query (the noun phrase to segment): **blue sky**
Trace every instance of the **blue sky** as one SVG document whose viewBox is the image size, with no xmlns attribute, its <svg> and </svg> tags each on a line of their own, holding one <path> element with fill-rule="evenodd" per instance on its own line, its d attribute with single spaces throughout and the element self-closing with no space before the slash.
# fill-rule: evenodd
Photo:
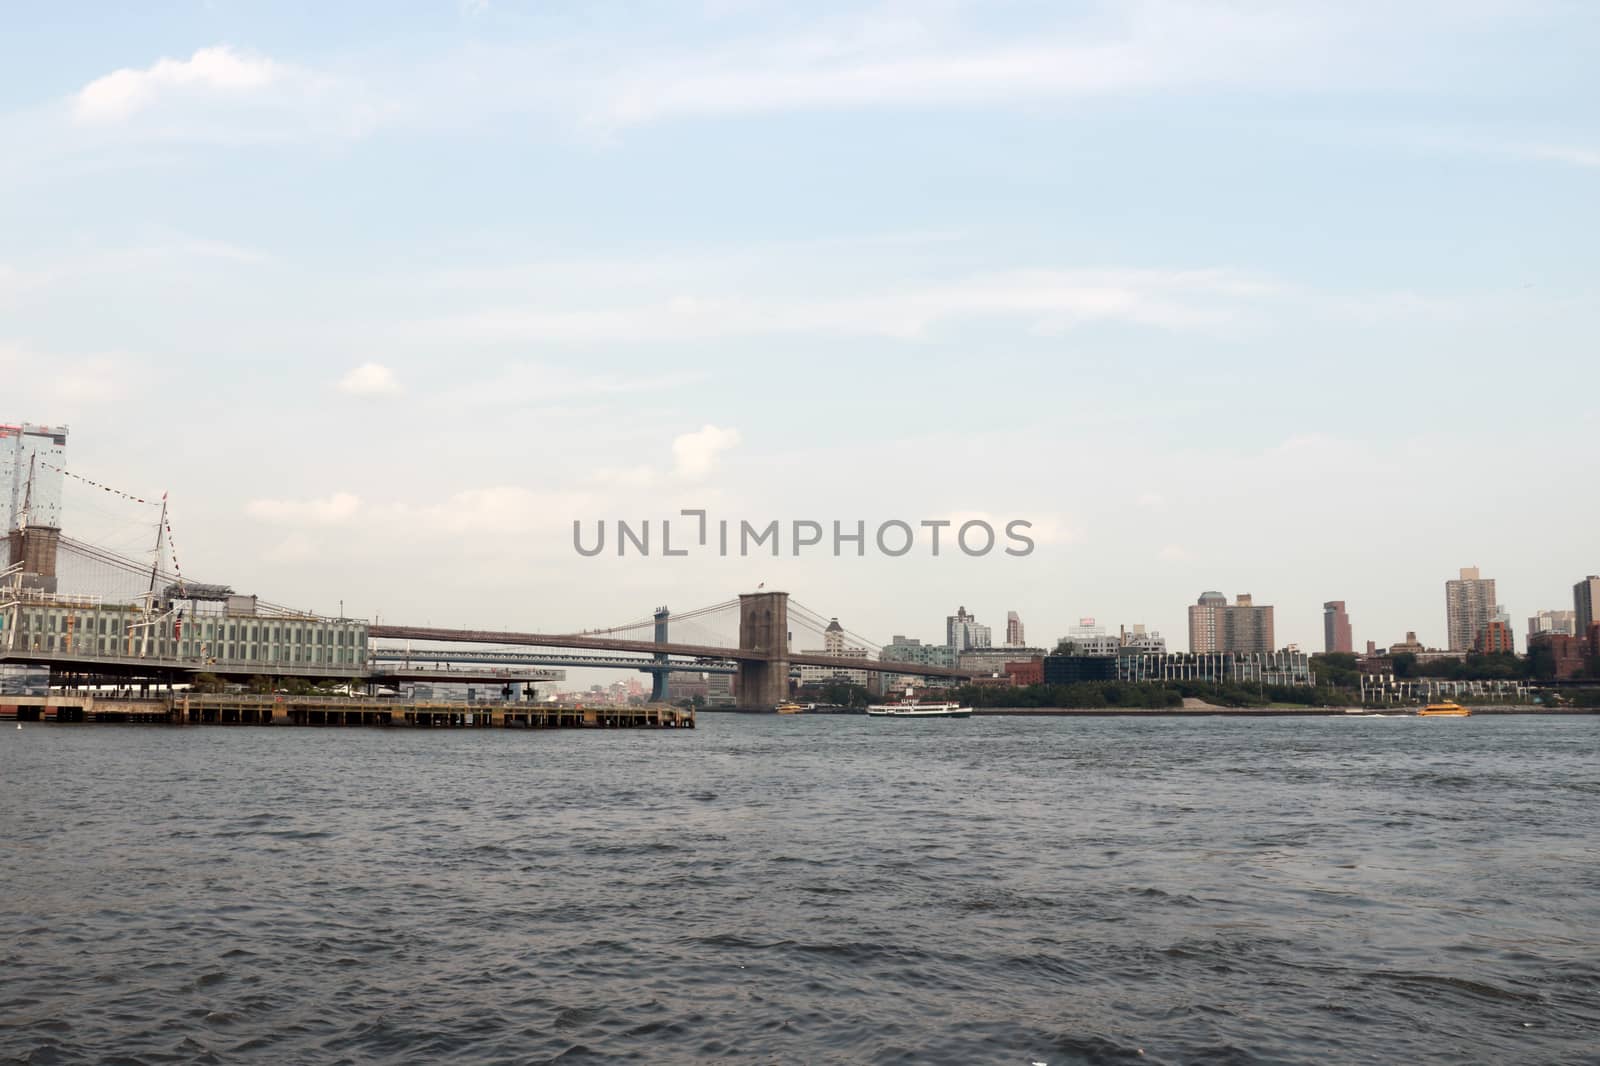
<svg viewBox="0 0 1600 1066">
<path fill-rule="evenodd" d="M 924 4 L 514 4 L 494 0 L 376 5 L 172 4 L 153 17 L 114 5 L 10 4 L 0 45 L 0 418 L 72 423 L 72 464 L 100 481 L 172 494 L 189 568 L 287 602 L 440 622 L 575 628 L 718 600 L 765 580 L 869 634 L 935 636 L 959 603 L 997 625 L 1016 608 L 1042 643 L 1082 616 L 1157 627 L 1182 646 L 1185 606 L 1210 587 L 1277 605 L 1279 639 L 1320 647 L 1320 603 L 1347 599 L 1358 639 L 1444 641 L 1443 581 L 1479 564 L 1514 617 L 1569 604 L 1571 584 L 1599 567 L 1592 417 L 1600 320 L 1600 122 L 1596 118 L 1600 13 L 1580 2 Z M 1028 559 L 576 559 L 571 519 L 662 518 L 687 505 L 735 519 L 1031 518 L 1042 536 Z M 139 519 L 84 509 L 84 532 L 119 536 Z"/>
</svg>

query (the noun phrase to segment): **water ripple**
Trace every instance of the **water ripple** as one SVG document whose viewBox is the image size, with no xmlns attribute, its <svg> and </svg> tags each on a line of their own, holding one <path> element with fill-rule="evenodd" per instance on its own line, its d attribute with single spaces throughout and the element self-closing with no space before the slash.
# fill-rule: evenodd
<svg viewBox="0 0 1600 1066">
<path fill-rule="evenodd" d="M 1600 718 L 1479 718 L 1446 724 L 1403 720 L 1005 720 L 935 723 L 705 715 L 694 733 L 476 733 L 48 726 L 0 734 L 0 1061 L 20 1063 L 413 1062 L 1288 1063 L 1423 1061 L 1588 1062 L 1600 1027 L 1600 876 L 1589 852 L 1600 833 Z"/>
</svg>

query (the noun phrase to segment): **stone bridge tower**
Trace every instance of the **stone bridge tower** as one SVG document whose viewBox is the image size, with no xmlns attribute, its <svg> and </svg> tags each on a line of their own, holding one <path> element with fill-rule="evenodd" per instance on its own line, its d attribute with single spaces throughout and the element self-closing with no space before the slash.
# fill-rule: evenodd
<svg viewBox="0 0 1600 1066">
<path fill-rule="evenodd" d="M 787 617 L 788 592 L 757 592 L 740 595 L 739 645 L 741 650 L 767 653 L 774 657 L 763 661 L 742 661 L 738 664 L 736 701 L 738 710 L 755 711 L 770 711 L 789 697 L 789 633 Z"/>
</svg>

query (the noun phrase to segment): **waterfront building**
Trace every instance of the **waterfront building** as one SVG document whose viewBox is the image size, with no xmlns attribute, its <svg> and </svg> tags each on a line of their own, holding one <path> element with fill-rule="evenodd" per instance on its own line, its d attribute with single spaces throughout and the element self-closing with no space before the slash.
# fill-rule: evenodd
<svg viewBox="0 0 1600 1066">
<path fill-rule="evenodd" d="M 1531 635 L 1527 644 L 1530 657 L 1539 657 L 1543 654 L 1548 656 L 1554 672 L 1553 677 L 1559 680 L 1567 680 L 1581 676 L 1585 669 L 1589 651 L 1589 642 L 1579 636 L 1545 631 Z"/>
<path fill-rule="evenodd" d="M 947 645 L 925 644 L 921 640 L 896 634 L 889 644 L 882 646 L 879 658 L 884 661 L 907 662 L 940 667 L 956 667 L 956 650 Z M 919 680 L 922 687 L 949 687 L 952 681 L 948 678 L 923 676 Z M 897 677 L 894 683 L 902 684 Z"/>
<path fill-rule="evenodd" d="M 1117 659 L 1113 657 L 1078 655 L 1048 655 L 1042 659 L 1041 674 L 1043 683 L 1051 685 L 1073 684 L 1083 682 L 1113 681 L 1117 679 Z"/>
<path fill-rule="evenodd" d="M 1581 637 L 1586 637 L 1591 629 L 1600 619 L 1596 612 L 1596 604 L 1600 599 L 1600 576 L 1590 575 L 1574 585 L 1574 634 Z"/>
<path fill-rule="evenodd" d="M 1157 631 L 1147 630 L 1144 624 L 1136 624 L 1130 628 L 1124 628 L 1120 635 L 1120 646 L 1117 654 L 1165 654 L 1167 650 L 1165 638 Z"/>
<path fill-rule="evenodd" d="M 1120 680 L 1133 682 L 1196 681 L 1215 683 L 1227 682 L 1284 686 L 1312 686 L 1316 683 L 1308 655 L 1302 651 L 1285 649 L 1280 651 L 1243 653 L 1225 652 L 1191 654 L 1130 654 L 1117 658 L 1117 675 Z"/>
<path fill-rule="evenodd" d="M 1573 636 L 1579 635 L 1576 612 L 1564 610 L 1541 610 L 1528 619 L 1528 635 L 1530 639 L 1541 634 L 1549 634 Z"/>
<path fill-rule="evenodd" d="M 1324 635 L 1325 653 L 1350 653 L 1354 651 L 1351 625 L 1344 601 L 1329 601 L 1324 603 Z"/>
<path fill-rule="evenodd" d="M 1002 647 L 975 650 L 961 653 L 957 658 L 957 664 L 964 671 L 971 671 L 973 678 L 1003 675 L 1008 664 L 1035 657 L 1042 657 L 1047 654 L 1046 648 Z"/>
<path fill-rule="evenodd" d="M 1080 656 L 1105 657 L 1115 656 L 1121 648 L 1121 636 L 1107 634 L 1104 626 L 1097 624 L 1096 619 L 1092 617 L 1081 617 L 1077 625 L 1069 628 L 1068 634 L 1058 641 L 1058 646 L 1070 645 L 1072 654 Z"/>
<path fill-rule="evenodd" d="M 978 623 L 974 615 L 968 614 L 963 606 L 958 608 L 957 615 L 947 616 L 946 620 L 947 634 L 946 644 L 958 653 L 976 648 L 986 648 L 991 646 L 991 631 L 989 626 Z"/>
<path fill-rule="evenodd" d="M 1494 618 L 1497 605 L 1494 579 L 1483 579 L 1477 567 L 1462 567 L 1459 572 L 1459 578 L 1446 581 L 1448 650 L 1461 652 L 1473 649 L 1480 634 Z"/>
<path fill-rule="evenodd" d="M 1025 661 L 1009 662 L 1004 666 L 1004 672 L 1010 679 L 1012 686 L 1024 687 L 1043 683 L 1043 656 L 1036 656 Z"/>
<path fill-rule="evenodd" d="M 1008 647 L 1021 647 L 1025 644 L 1024 633 L 1024 627 L 1019 615 L 1016 611 L 1008 611 L 1005 642 Z"/>
<path fill-rule="evenodd" d="M 714 673 L 706 675 L 706 700 L 708 706 L 732 706 L 735 702 L 733 692 L 733 675 L 724 673 Z"/>
<path fill-rule="evenodd" d="M 352 676 L 368 672 L 367 621 L 259 611 L 254 597 L 233 596 L 222 602 L 176 602 L 167 611 L 150 616 L 141 607 L 25 591 L 19 600 L 0 607 L 0 641 L 13 650 L 67 654 L 119 662 L 134 659 L 232 674 Z"/>
</svg>

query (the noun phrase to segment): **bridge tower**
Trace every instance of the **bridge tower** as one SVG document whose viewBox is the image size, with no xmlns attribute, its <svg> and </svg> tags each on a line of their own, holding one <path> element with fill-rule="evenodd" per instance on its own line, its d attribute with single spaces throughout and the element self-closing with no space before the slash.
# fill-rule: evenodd
<svg viewBox="0 0 1600 1066">
<path fill-rule="evenodd" d="M 788 593 L 784 592 L 757 592 L 740 595 L 739 645 L 741 650 L 768 653 L 772 658 L 756 661 L 739 661 L 736 680 L 736 703 L 739 710 L 770 711 L 789 697 L 789 634 L 787 618 Z"/>
<path fill-rule="evenodd" d="M 669 699 L 669 674 L 664 668 L 652 671 L 652 680 L 650 700 L 654 703 L 665 702 Z M 658 643 L 668 643 L 668 621 L 670 613 L 666 605 L 657 608 L 654 613 L 654 640 Z M 652 658 L 657 662 L 665 664 L 668 657 L 665 653 L 656 653 Z"/>
</svg>

